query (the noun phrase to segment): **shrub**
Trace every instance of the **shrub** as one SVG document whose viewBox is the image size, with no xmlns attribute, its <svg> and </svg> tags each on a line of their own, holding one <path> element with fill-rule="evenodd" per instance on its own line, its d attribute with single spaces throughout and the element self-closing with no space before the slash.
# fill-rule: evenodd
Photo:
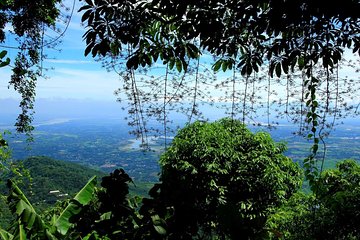
<svg viewBox="0 0 360 240">
<path fill-rule="evenodd" d="M 228 236 L 235 239 L 253 238 L 263 236 L 266 232 L 264 228 L 268 216 L 272 209 L 280 205 L 294 193 L 298 190 L 302 182 L 302 173 L 298 165 L 282 154 L 286 149 L 284 144 L 275 143 L 267 133 L 259 132 L 254 134 L 250 131 L 239 121 L 228 119 L 223 119 L 212 123 L 196 122 L 179 131 L 172 144 L 162 156 L 160 160 L 161 168 L 161 184 L 155 187 L 152 195 L 160 201 L 165 208 L 171 210 L 167 221 L 168 235 L 176 239 L 190 239 L 195 235 L 210 236 Z M 157 189 L 159 194 L 154 194 Z"/>
</svg>

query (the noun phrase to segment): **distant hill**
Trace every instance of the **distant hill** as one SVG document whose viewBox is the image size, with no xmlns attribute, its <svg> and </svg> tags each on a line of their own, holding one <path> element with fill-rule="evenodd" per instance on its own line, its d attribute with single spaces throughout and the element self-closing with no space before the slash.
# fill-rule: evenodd
<svg viewBox="0 0 360 240">
<path fill-rule="evenodd" d="M 28 184 L 20 187 L 35 207 L 40 210 L 46 209 L 47 207 L 52 206 L 56 201 L 71 197 L 83 187 L 92 176 L 97 175 L 99 178 L 98 182 L 101 182 L 101 177 L 105 175 L 105 173 L 85 167 L 75 163 L 68 162 L 52 159 L 48 157 L 31 157 L 22 161 L 25 168 L 29 170 L 32 178 L 31 189 Z M 11 214 L 8 210 L 6 205 L 4 199 L 0 199 L 0 226 L 8 226 L 9 222 L 11 219 Z M 6 179 L 2 179 L 2 183 L 0 186 L 0 193 L 7 195 Z"/>
<path fill-rule="evenodd" d="M 101 184 L 101 178 L 110 173 L 105 173 L 76 163 L 58 160 L 43 156 L 37 156 L 28 158 L 22 161 L 25 169 L 29 170 L 32 179 L 31 188 L 28 189 L 20 186 L 21 188 L 32 203 L 36 205 L 38 204 L 42 205 L 52 204 L 58 200 L 71 197 L 79 191 L 87 182 L 94 175 L 98 176 L 98 184 Z M 131 194 L 134 195 L 146 196 L 148 191 L 151 187 L 153 183 L 145 183 L 135 182 L 135 185 L 129 184 Z M 5 192 L 4 186 L 0 186 L 0 191 Z"/>
<path fill-rule="evenodd" d="M 22 190 L 37 209 L 42 210 L 47 208 L 53 206 L 56 201 L 72 197 L 84 186 L 91 177 L 95 175 L 98 176 L 98 184 L 100 185 L 102 177 L 108 174 L 103 172 L 86 167 L 76 163 L 57 160 L 48 157 L 40 156 L 28 158 L 22 161 L 25 169 L 29 170 L 32 179 L 31 188 L 24 186 L 19 186 Z M 135 183 L 135 185 L 129 184 L 131 196 L 132 195 L 146 196 L 148 191 L 151 187 L 153 183 Z M 11 216 L 3 199 L 0 199 L 0 226 L 8 226 Z M 6 179 L 2 179 L 3 184 L 0 185 L 0 192 L 6 195 L 7 189 L 4 183 Z"/>
<path fill-rule="evenodd" d="M 50 202 L 54 202 L 58 199 L 64 198 L 72 196 L 82 188 L 92 176 L 97 175 L 99 178 L 98 182 L 101 182 L 101 177 L 105 175 L 105 173 L 74 163 L 57 160 L 47 157 L 30 157 L 23 161 L 24 167 L 29 170 L 32 178 L 31 190 L 31 194 L 27 194 L 33 203 L 37 203 L 46 201 Z"/>
</svg>

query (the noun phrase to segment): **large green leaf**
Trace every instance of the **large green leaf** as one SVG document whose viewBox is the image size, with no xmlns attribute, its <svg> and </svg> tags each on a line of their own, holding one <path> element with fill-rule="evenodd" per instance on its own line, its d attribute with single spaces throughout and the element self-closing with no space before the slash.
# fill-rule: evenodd
<svg viewBox="0 0 360 240">
<path fill-rule="evenodd" d="M 96 185 L 96 176 L 93 176 L 88 182 L 77 194 L 74 198 L 74 200 L 76 200 L 83 205 L 84 205 L 88 204 L 91 200 L 93 196 L 94 189 Z"/>
<path fill-rule="evenodd" d="M 8 180 L 8 186 L 11 192 L 11 193 L 8 199 L 16 205 L 16 208 L 14 209 L 14 213 L 21 214 L 24 209 L 28 209 L 35 212 L 34 208 L 33 207 L 22 191 L 20 189 L 12 180 Z"/>
<path fill-rule="evenodd" d="M 80 213 L 81 209 L 81 205 L 71 202 L 65 209 L 58 218 L 55 224 L 56 227 L 59 232 L 63 235 L 65 235 L 69 229 L 73 224 L 70 222 L 70 218 Z"/>
<path fill-rule="evenodd" d="M 15 228 L 16 233 L 14 239 L 24 239 L 24 235 L 26 238 L 26 231 L 30 231 L 37 232 L 39 235 L 45 231 L 46 227 L 41 217 L 36 212 L 32 205 L 20 189 L 13 181 L 9 180 L 8 182 L 8 186 L 10 189 L 10 194 L 8 198 L 10 204 L 10 208 L 13 213 L 16 214 L 17 220 L 17 224 Z"/>
<path fill-rule="evenodd" d="M 83 206 L 87 204 L 91 201 L 96 184 L 96 176 L 93 176 L 88 182 L 77 194 L 74 198 L 56 220 L 55 225 L 58 231 L 63 235 L 64 235 L 68 232 L 69 228 L 73 225 L 70 220 L 72 217 L 80 213 Z"/>
<path fill-rule="evenodd" d="M 13 239 L 16 240 L 25 240 L 27 239 L 25 230 L 23 226 L 20 221 L 18 221 L 18 225 L 16 227 L 16 233 Z"/>
<path fill-rule="evenodd" d="M 1 240 L 9 240 L 13 239 L 13 235 L 6 231 L 2 229 L 0 229 L 0 236 Z"/>
<path fill-rule="evenodd" d="M 25 240 L 27 239 L 25 229 L 24 230 L 23 225 L 19 225 L 19 230 L 18 239 L 21 240 Z"/>
<path fill-rule="evenodd" d="M 4 50 L 0 52 L 0 57 L 1 59 L 5 57 L 7 53 L 7 52 L 8 51 Z"/>
</svg>

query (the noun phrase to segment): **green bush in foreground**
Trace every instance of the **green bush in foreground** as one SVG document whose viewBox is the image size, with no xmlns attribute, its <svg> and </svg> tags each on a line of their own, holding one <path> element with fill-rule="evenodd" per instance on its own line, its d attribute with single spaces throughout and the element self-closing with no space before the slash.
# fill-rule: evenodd
<svg viewBox="0 0 360 240">
<path fill-rule="evenodd" d="M 160 160 L 162 170 L 161 175 L 161 184 L 157 186 L 159 194 L 154 196 L 166 207 L 173 210 L 167 221 L 168 233 L 170 238 L 179 239 L 191 239 L 195 236 L 210 236 L 229 237 L 233 239 L 245 239 L 265 236 L 267 232 L 264 228 L 268 217 L 274 209 L 282 204 L 300 188 L 302 181 L 302 172 L 298 165 L 283 154 L 285 148 L 284 144 L 275 143 L 266 132 L 251 133 L 239 120 L 223 119 L 212 123 L 196 122 L 179 131 L 172 144 L 163 155 Z"/>
<path fill-rule="evenodd" d="M 310 194 L 297 194 L 292 197 L 288 203 L 281 208 L 273 215 L 268 223 L 270 227 L 278 229 L 278 236 L 273 238 L 298 240 L 315 239 L 343 240 L 354 239 L 360 239 L 360 200 L 360 165 L 352 160 L 346 160 L 338 163 L 336 169 L 329 169 L 323 172 L 317 182 L 317 186 L 314 193 Z"/>
</svg>

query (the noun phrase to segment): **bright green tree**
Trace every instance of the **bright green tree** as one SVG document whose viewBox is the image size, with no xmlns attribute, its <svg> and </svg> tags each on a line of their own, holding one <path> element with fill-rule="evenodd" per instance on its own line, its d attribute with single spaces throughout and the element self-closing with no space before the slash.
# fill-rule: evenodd
<svg viewBox="0 0 360 240">
<path fill-rule="evenodd" d="M 313 239 L 329 239 L 333 240 L 346 239 L 360 239 L 359 229 L 360 215 L 359 209 L 360 187 L 360 165 L 352 160 L 346 160 L 338 163 L 336 169 L 328 169 L 321 174 L 314 193 L 308 194 L 297 194 L 292 197 L 289 202 L 279 209 L 271 218 L 268 224 L 269 228 L 275 229 L 273 239 L 290 239 L 294 240 Z"/>
<path fill-rule="evenodd" d="M 223 119 L 212 123 L 196 122 L 180 130 L 170 146 L 160 159 L 161 169 L 161 183 L 152 190 L 159 194 L 152 193 L 156 200 L 160 202 L 163 208 L 170 209 L 168 213 L 162 215 L 166 220 L 168 235 L 170 239 L 211 239 L 211 237 L 229 237 L 233 239 L 253 239 L 257 237 L 264 237 L 267 233 L 264 227 L 268 217 L 273 210 L 287 200 L 292 194 L 298 190 L 302 182 L 302 173 L 299 167 L 290 159 L 282 154 L 286 149 L 284 144 L 274 142 L 269 134 L 262 132 L 252 133 L 239 121 L 228 119 Z"/>
<path fill-rule="evenodd" d="M 318 182 L 318 186 L 315 191 L 319 204 L 319 209 L 316 213 L 316 217 L 314 238 L 324 237 L 327 239 L 359 239 L 360 237 L 359 229 L 360 215 L 360 165 L 353 160 L 345 160 L 337 164 L 336 169 L 329 169 L 322 173 Z"/>
</svg>

